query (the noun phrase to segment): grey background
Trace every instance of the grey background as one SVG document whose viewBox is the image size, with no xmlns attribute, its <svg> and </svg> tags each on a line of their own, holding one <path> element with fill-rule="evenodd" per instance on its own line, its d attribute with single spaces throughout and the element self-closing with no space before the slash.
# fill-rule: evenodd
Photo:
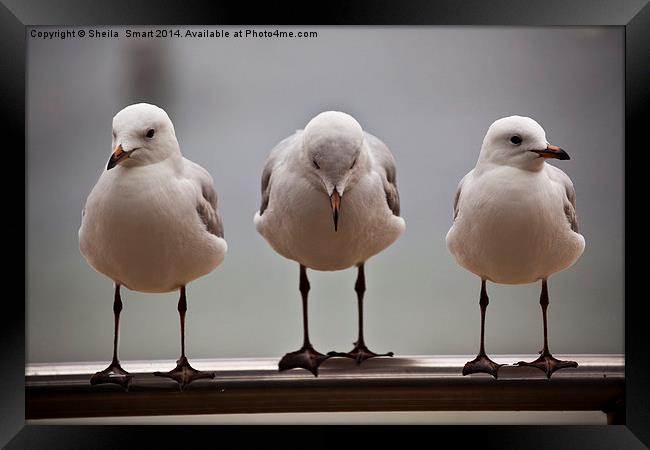
<svg viewBox="0 0 650 450">
<path fill-rule="evenodd" d="M 622 28 L 408 27 L 317 27 L 318 39 L 124 39 L 71 39 L 46 41 L 28 38 L 27 71 L 27 362 L 110 360 L 112 329 L 112 282 L 91 269 L 79 253 L 77 235 L 83 204 L 111 153 L 111 117 L 126 105 L 140 101 L 156 103 L 170 113 L 184 155 L 207 168 L 214 177 L 230 251 L 221 267 L 188 286 L 188 353 L 190 357 L 234 357 L 279 356 L 300 346 L 301 330 L 297 264 L 276 255 L 256 231 L 251 220 L 260 203 L 259 178 L 267 154 L 276 143 L 325 109 L 345 110 L 390 146 L 398 163 L 398 182 L 407 229 L 402 239 L 367 263 L 366 337 L 371 349 L 399 354 L 475 354 L 479 333 L 478 278 L 456 265 L 443 240 L 450 225 L 453 196 L 459 179 L 474 166 L 486 128 L 499 117 L 516 114 L 532 116 L 546 129 L 549 141 L 566 149 L 573 159 L 556 163 L 572 177 L 577 190 L 579 219 L 588 247 L 575 266 L 551 278 L 549 320 L 551 350 L 558 353 L 623 353 L 623 60 L 624 36 Z M 153 295 L 124 291 L 120 356 L 124 359 L 177 358 L 179 348 L 177 294 Z M 490 284 L 486 340 L 488 353 L 534 353 L 542 346 L 538 285 L 500 286 Z M 311 272 L 310 328 L 313 343 L 320 351 L 349 350 L 356 334 L 355 270 L 336 272 Z"/>
</svg>

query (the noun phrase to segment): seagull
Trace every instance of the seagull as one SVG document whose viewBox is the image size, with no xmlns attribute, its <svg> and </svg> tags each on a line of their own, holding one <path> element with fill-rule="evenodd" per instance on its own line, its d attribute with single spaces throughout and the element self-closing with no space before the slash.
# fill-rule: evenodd
<svg viewBox="0 0 650 450">
<path fill-rule="evenodd" d="M 544 129 L 530 117 L 510 116 L 495 121 L 487 131 L 476 166 L 460 182 L 455 196 L 453 224 L 446 237 L 447 247 L 460 265 L 481 278 L 480 304 L 481 318 L 481 333 L 479 353 L 475 359 L 465 364 L 462 375 L 484 372 L 497 378 L 497 371 L 502 364 L 495 364 L 486 354 L 484 344 L 484 328 L 486 311 L 489 301 L 486 289 L 486 281 L 502 284 L 526 284 L 541 281 L 540 305 L 542 310 L 544 342 L 539 358 L 529 363 L 521 361 L 517 365 L 535 367 L 545 372 L 548 379 L 557 370 L 577 366 L 576 361 L 562 361 L 553 357 L 548 348 L 547 321 L 548 294 L 547 281 L 550 276 L 573 265 L 582 254 L 585 246 L 585 239 L 578 231 L 576 212 L 576 195 L 572 181 L 562 170 L 548 163 L 548 159 L 569 160 L 569 155 L 561 148 L 547 142 Z"/>
<path fill-rule="evenodd" d="M 89 195 L 82 213 L 82 222 L 79 231 L 80 252 L 94 269 L 110 278 L 115 284 L 113 309 L 114 319 L 113 359 L 108 368 L 91 376 L 91 384 L 110 383 L 118 384 L 128 389 L 133 376 L 122 368 L 117 357 L 119 321 L 122 304 L 120 290 L 122 286 L 135 291 L 150 293 L 180 292 L 178 304 L 181 334 L 181 355 L 174 370 L 166 373 L 155 372 L 155 375 L 167 377 L 177 381 L 181 388 L 197 379 L 214 377 L 214 373 L 195 370 L 189 363 L 185 353 L 185 316 L 187 308 L 186 285 L 193 280 L 210 272 L 222 262 L 227 251 L 222 222 L 217 210 L 217 197 L 210 174 L 199 165 L 182 156 L 172 123 L 165 110 L 150 104 L 141 103 L 128 106 L 113 117 L 112 148 L 113 152 L 104 171 Z"/>
<path fill-rule="evenodd" d="M 363 300 L 366 287 L 364 265 L 366 260 L 395 242 L 405 230 L 405 221 L 400 216 L 400 206 L 396 180 L 395 160 L 387 146 L 375 136 L 363 131 L 359 123 L 351 115 L 336 111 L 326 111 L 317 115 L 301 130 L 284 139 L 271 151 L 263 170 L 261 184 L 262 202 L 253 219 L 257 230 L 277 253 L 300 264 L 299 289 L 302 299 L 304 340 L 301 348 L 284 356 L 279 363 L 279 371 L 302 367 L 317 377 L 320 364 L 329 357 L 340 356 L 356 360 L 358 364 L 367 359 L 379 356 L 393 356 L 392 352 L 380 354 L 370 351 L 364 342 L 363 325 Z M 356 291 L 358 303 L 358 338 L 352 351 L 346 353 L 330 352 L 325 355 L 315 350 L 310 341 L 308 331 L 308 293 L 310 289 L 306 268 L 322 271 L 344 270 L 353 266 L 357 267 Z"/>
</svg>

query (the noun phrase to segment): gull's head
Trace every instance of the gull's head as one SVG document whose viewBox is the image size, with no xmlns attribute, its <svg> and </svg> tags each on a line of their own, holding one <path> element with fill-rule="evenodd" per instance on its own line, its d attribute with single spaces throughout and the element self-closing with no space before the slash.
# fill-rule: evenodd
<svg viewBox="0 0 650 450">
<path fill-rule="evenodd" d="M 538 170 L 542 168 L 545 159 L 550 158 L 565 160 L 570 159 L 569 155 L 561 148 L 551 144 L 547 141 L 544 129 L 534 120 L 528 117 L 516 116 L 510 116 L 497 120 L 489 127 L 481 149 L 480 160 L 487 161 L 497 164 L 508 165 L 530 170 Z"/>
<path fill-rule="evenodd" d="M 145 103 L 129 105 L 116 114 L 113 119 L 112 130 L 112 146 L 113 152 L 108 162 L 107 171 L 119 165 L 126 167 L 140 166 L 159 162 L 180 153 L 173 125 L 169 117 L 165 111 L 157 106 Z"/>
<path fill-rule="evenodd" d="M 321 186 L 329 198 L 333 214 L 335 232 L 338 228 L 338 219 L 340 212 L 340 206 L 345 190 L 354 184 L 358 176 L 358 161 L 362 156 L 361 150 L 364 140 L 363 130 L 358 122 L 351 116 L 345 113 L 336 111 L 328 111 L 319 114 L 310 121 L 305 128 L 302 137 L 302 145 L 305 165 L 313 181 Z"/>
</svg>

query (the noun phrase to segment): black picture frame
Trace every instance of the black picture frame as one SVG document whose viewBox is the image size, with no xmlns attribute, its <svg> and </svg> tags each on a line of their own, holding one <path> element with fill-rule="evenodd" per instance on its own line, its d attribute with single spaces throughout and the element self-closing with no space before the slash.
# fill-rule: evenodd
<svg viewBox="0 0 650 450">
<path fill-rule="evenodd" d="M 334 0 L 310 4 L 296 1 L 248 3 L 204 0 L 164 1 L 113 0 L 109 1 L 59 0 L 2 0 L 0 7 L 0 50 L 3 136 L 11 142 L 3 151 L 14 149 L 3 164 L 10 162 L 16 175 L 20 173 L 18 148 L 25 148 L 25 97 L 26 27 L 34 25 L 193 24 L 355 25 L 471 25 L 506 26 L 617 26 L 625 28 L 625 290 L 633 293 L 631 271 L 633 267 L 631 210 L 633 203 L 631 185 L 634 158 L 639 162 L 638 152 L 647 151 L 647 143 L 642 139 L 648 126 L 648 104 L 650 100 L 650 7 L 647 0 L 547 0 L 543 2 L 532 0 L 464 0 L 392 2 L 385 0 Z M 445 437 L 467 443 L 479 438 L 481 447 L 516 448 L 646 448 L 650 443 L 650 387 L 649 328 L 644 317 L 644 298 L 629 299 L 625 301 L 626 426 L 424 427 L 409 431 L 414 441 L 420 433 L 435 433 L 436 442 Z M 12 448 L 112 448 L 129 447 L 139 438 L 145 439 L 149 447 L 160 441 L 166 447 L 191 439 L 214 438 L 214 429 L 210 427 L 162 427 L 26 426 L 24 416 L 25 320 L 24 303 L 20 302 L 20 277 L 11 277 L 18 295 L 8 294 L 4 300 L 0 347 L 2 370 L 0 413 L 0 444 Z M 5 184 L 6 201 L 13 212 L 20 208 L 16 188 Z M 10 221 L 12 236 L 24 235 L 26 225 Z M 265 439 L 282 438 L 280 430 L 264 428 Z M 372 432 L 392 433 L 386 427 Z M 23 175 L 27 166 L 23 157 Z M 236 431 L 231 428 L 218 433 Z M 26 294 L 23 282 L 23 299 Z"/>
</svg>

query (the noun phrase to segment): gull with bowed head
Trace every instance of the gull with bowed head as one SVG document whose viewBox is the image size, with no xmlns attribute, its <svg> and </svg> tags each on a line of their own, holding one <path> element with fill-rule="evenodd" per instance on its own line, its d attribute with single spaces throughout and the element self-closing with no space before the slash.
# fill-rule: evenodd
<svg viewBox="0 0 650 450">
<path fill-rule="evenodd" d="M 79 232 L 80 251 L 91 266 L 115 282 L 113 359 L 108 367 L 91 378 L 91 384 L 114 383 L 128 388 L 133 376 L 121 367 L 117 356 L 119 321 L 122 304 L 120 289 L 123 286 L 131 290 L 150 293 L 181 291 L 178 303 L 181 332 L 181 355 L 174 370 L 156 375 L 168 377 L 178 382 L 181 388 L 197 379 L 214 377 L 214 373 L 195 370 L 189 363 L 185 353 L 185 316 L 187 308 L 186 285 L 193 280 L 209 273 L 223 261 L 227 250 L 221 219 L 217 211 L 217 197 L 210 174 L 199 165 L 182 156 L 172 123 L 165 110 L 153 105 L 141 103 L 128 106 L 116 114 L 113 120 L 113 152 L 106 167 L 87 199 Z"/>
<path fill-rule="evenodd" d="M 532 362 L 518 362 L 519 366 L 532 366 L 544 371 L 548 378 L 559 369 L 578 366 L 576 362 L 558 360 L 549 352 L 547 326 L 547 309 L 549 302 L 547 281 L 550 276 L 573 265 L 582 254 L 585 246 L 585 240 L 579 232 L 576 214 L 576 195 L 572 181 L 563 171 L 547 162 L 552 159 L 569 160 L 569 156 L 564 150 L 548 142 L 544 129 L 535 121 L 529 117 L 512 116 L 497 120 L 490 126 L 484 139 L 476 166 L 460 182 L 455 196 L 453 224 L 446 237 L 447 247 L 460 265 L 481 278 L 480 308 L 481 312 L 481 330 L 480 349 L 477 357 L 464 366 L 463 375 L 482 372 L 496 377 L 500 365 L 492 361 L 486 354 L 484 346 L 485 314 L 489 302 L 486 287 L 486 281 L 503 284 L 525 284 L 541 281 L 540 303 L 543 316 L 543 348 L 538 359 Z"/>
<path fill-rule="evenodd" d="M 303 368 L 317 375 L 320 364 L 331 356 L 349 357 L 360 363 L 366 359 L 378 356 L 392 356 L 392 353 L 378 354 L 369 350 L 364 341 L 363 326 L 363 300 L 366 287 L 365 282 L 364 263 L 371 257 L 395 242 L 405 229 L 405 220 L 400 217 L 399 198 L 397 189 L 395 161 L 388 147 L 376 137 L 364 131 L 354 118 L 344 112 L 328 111 L 315 116 L 303 130 L 299 130 L 279 143 L 270 153 L 262 173 L 262 203 L 254 218 L 255 227 L 277 253 L 300 264 L 299 289 L 302 297 L 304 338 L 302 347 L 297 351 L 286 354 L 279 363 L 279 370 Z M 354 266 L 358 269 L 355 287 L 358 304 L 358 338 L 350 352 L 345 353 L 331 352 L 325 355 L 315 350 L 310 341 L 308 331 L 307 302 L 310 286 L 307 276 L 307 268 L 323 271 L 343 270 Z"/>
</svg>

